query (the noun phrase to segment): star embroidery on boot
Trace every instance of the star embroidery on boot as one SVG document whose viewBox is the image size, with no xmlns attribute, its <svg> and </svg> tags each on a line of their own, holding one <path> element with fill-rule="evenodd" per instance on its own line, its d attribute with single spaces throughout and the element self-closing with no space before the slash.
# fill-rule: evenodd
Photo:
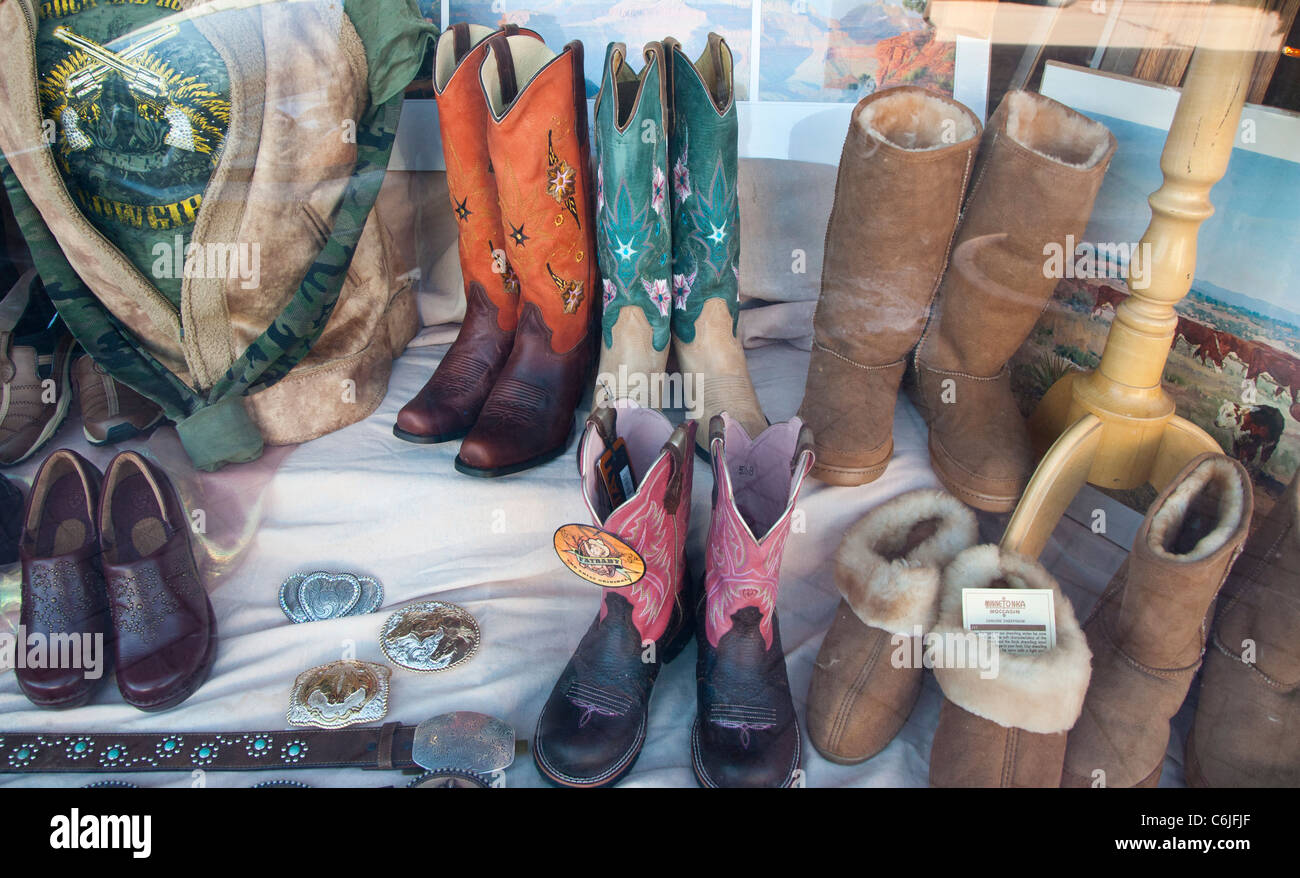
<svg viewBox="0 0 1300 878">
<path fill-rule="evenodd" d="M 631 246 L 631 242 L 624 242 L 616 238 L 617 244 L 615 251 L 621 260 L 625 261 L 629 261 L 637 254 L 637 250 Z"/>
<path fill-rule="evenodd" d="M 516 246 L 523 248 L 526 241 L 531 239 L 524 232 L 524 223 L 517 227 L 510 223 L 512 231 L 510 235 Z"/>
<path fill-rule="evenodd" d="M 716 244 L 721 244 L 726 241 L 727 234 L 725 225 L 719 226 L 710 222 L 711 233 L 707 236 L 710 241 Z"/>
<path fill-rule="evenodd" d="M 464 198 L 456 202 L 455 212 L 460 221 L 465 222 L 473 213 L 467 206 L 468 195 Z"/>
</svg>

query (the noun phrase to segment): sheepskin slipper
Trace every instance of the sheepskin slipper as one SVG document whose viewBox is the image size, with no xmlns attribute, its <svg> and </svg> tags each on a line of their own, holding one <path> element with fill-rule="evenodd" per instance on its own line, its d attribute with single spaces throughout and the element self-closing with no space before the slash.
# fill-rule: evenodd
<svg viewBox="0 0 1300 878">
<path fill-rule="evenodd" d="M 905 723 L 918 697 L 924 668 L 912 658 L 919 653 L 914 644 L 936 622 L 941 571 L 958 553 L 974 544 L 978 536 L 974 513 L 956 498 L 939 490 L 921 490 L 898 496 L 871 511 L 847 531 L 835 557 L 835 582 L 843 597 L 817 658 L 808 695 L 808 726 L 811 743 L 829 761 L 851 765 L 875 756 L 892 740 Z"/>
<path fill-rule="evenodd" d="M 1056 645 L 1052 650 L 1032 655 L 1017 655 L 996 648 L 996 664 L 968 661 L 949 667 L 936 663 L 933 671 L 945 697 L 931 750 L 930 784 L 939 787 L 1057 787 L 1060 783 L 1067 733 L 1077 720 L 1089 685 L 1091 653 L 1071 605 L 1052 576 L 1038 562 L 986 545 L 968 549 L 957 556 L 944 572 L 938 621 L 929 636 L 939 643 L 969 643 L 973 633 L 964 629 L 962 618 L 962 590 L 968 588 L 1051 589 L 1055 594 Z M 968 660 L 978 654 L 967 651 Z"/>
<path fill-rule="evenodd" d="M 1244 544 L 1254 508 L 1250 476 L 1238 462 L 1222 454 L 1204 454 L 1187 465 L 1154 502 L 1137 534 L 1132 552 L 1095 607 L 1084 627 L 1096 660 L 1092 683 L 1079 721 L 1069 736 L 1063 782 L 1065 786 L 1157 787 L 1170 737 L 1170 720 L 1180 708 L 1202 661 L 1218 592 Z"/>
</svg>

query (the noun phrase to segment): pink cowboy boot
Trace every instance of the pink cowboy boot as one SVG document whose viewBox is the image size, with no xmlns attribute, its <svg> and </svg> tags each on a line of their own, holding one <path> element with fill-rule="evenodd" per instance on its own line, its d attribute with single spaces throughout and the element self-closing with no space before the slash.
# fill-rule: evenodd
<svg viewBox="0 0 1300 878">
<path fill-rule="evenodd" d="M 800 488 L 814 461 L 812 434 L 798 418 L 769 427 L 753 440 L 725 411 L 711 420 L 710 445 L 715 482 L 712 519 L 707 544 L 704 593 L 696 617 L 699 651 L 697 670 L 698 713 L 692 732 L 692 763 L 699 782 L 705 787 L 787 787 L 794 784 L 800 764 L 800 732 L 789 687 L 776 610 L 781 562 Z"/>
<path fill-rule="evenodd" d="M 589 788 L 613 785 L 630 770 L 645 740 L 648 703 L 661 666 L 672 660 L 690 640 L 692 621 L 682 592 L 686 572 L 684 550 L 689 525 L 695 420 L 674 428 L 662 414 L 651 409 L 600 407 L 588 418 L 578 457 L 583 496 L 597 529 L 573 536 L 569 552 L 587 577 L 605 586 L 600 610 L 559 678 L 539 718 L 534 745 L 535 762 L 546 779 L 563 786 Z M 634 550 L 644 562 L 644 575 L 627 585 L 615 586 L 620 576 L 635 579 L 636 570 L 625 576 L 619 542 Z M 613 503 L 601 471 L 615 471 L 614 480 L 626 498 Z M 612 465 L 625 447 L 627 467 Z"/>
</svg>

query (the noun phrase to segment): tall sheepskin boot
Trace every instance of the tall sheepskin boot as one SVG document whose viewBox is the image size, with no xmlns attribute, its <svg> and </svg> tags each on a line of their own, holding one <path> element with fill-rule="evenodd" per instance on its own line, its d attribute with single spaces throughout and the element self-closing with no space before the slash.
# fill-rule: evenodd
<svg viewBox="0 0 1300 878">
<path fill-rule="evenodd" d="M 1188 464 L 1152 504 L 1135 540 L 1133 550 L 1093 610 L 1084 627 L 1096 661 L 1092 683 L 1080 720 L 1070 735 L 1063 783 L 1068 786 L 1157 787 L 1170 735 L 1170 720 L 1181 707 L 1204 654 L 1216 597 L 1247 536 L 1254 504 L 1250 477 L 1239 462 L 1220 454 L 1203 454 Z"/>
<path fill-rule="evenodd" d="M 840 163 L 835 198 L 827 230 L 821 292 L 814 319 L 814 342 L 800 415 L 813 431 L 817 442 L 814 478 L 836 485 L 859 485 L 876 479 L 892 457 L 894 407 L 907 360 L 920 337 L 943 272 L 982 130 L 978 119 L 960 103 L 921 88 L 906 86 L 880 91 L 860 101 L 853 112 Z"/>
<path fill-rule="evenodd" d="M 937 787 L 1059 787 L 1068 732 L 1077 720 L 1089 683 L 1091 654 L 1072 607 L 1052 576 L 1037 562 L 987 545 L 969 549 L 957 556 L 944 573 L 939 619 L 931 634 L 943 642 L 971 641 L 976 635 L 963 629 L 962 592 L 964 588 L 1051 589 L 1055 594 L 1056 647 L 1035 655 L 1019 655 L 996 649 L 997 668 L 993 675 L 969 660 L 961 667 L 941 667 L 937 662 L 933 671 L 945 697 L 930 756 L 930 785 Z"/>
<path fill-rule="evenodd" d="M 1050 99 L 1034 93 L 1010 91 L 987 125 L 960 227 L 933 314 L 915 354 L 918 400 L 930 426 L 929 447 L 933 470 L 948 490 L 979 510 L 1008 513 L 1015 507 L 1033 471 L 1035 458 L 1024 421 L 1012 396 L 1007 362 L 1025 341 L 1055 288 L 1060 272 L 1049 271 L 1051 246 L 1063 251 L 1062 259 L 1075 259 L 1068 242 L 1082 238 L 1098 191 L 1116 146 L 1107 128 Z"/>
<path fill-rule="evenodd" d="M 801 763 L 800 732 L 789 685 L 776 610 L 781 564 L 800 490 L 813 461 L 812 436 L 797 418 L 772 426 L 751 439 L 739 422 L 724 413 L 711 421 L 710 450 L 714 473 L 713 512 L 707 540 L 704 589 L 697 606 L 697 714 L 691 736 L 692 763 L 699 783 L 706 787 L 788 787 L 796 783 Z"/>
<path fill-rule="evenodd" d="M 1186 746 L 1186 778 L 1190 787 L 1275 787 L 1300 788 L 1300 528 L 1300 479 L 1299 475 L 1247 543 L 1228 580 L 1206 657 L 1196 718 Z"/>
<path fill-rule="evenodd" d="M 875 508 L 846 532 L 835 557 L 835 583 L 843 598 L 817 657 L 808 696 L 807 720 L 810 742 L 829 761 L 850 765 L 870 758 L 886 747 L 906 722 L 920 693 L 925 668 L 912 659 L 918 652 L 915 640 L 931 629 L 937 618 L 942 571 L 958 553 L 976 544 L 979 531 L 974 513 L 957 499 L 941 491 L 923 490 L 903 494 Z"/>
<path fill-rule="evenodd" d="M 737 190 L 738 160 L 738 128 L 732 54 L 723 37 L 710 32 L 706 49 L 694 64 L 671 37 L 664 40 L 673 108 L 670 135 L 673 261 L 672 274 L 672 335 L 678 367 L 684 376 L 701 376 L 700 421 L 705 424 L 724 411 L 755 437 L 768 425 L 752 385 L 743 347 L 737 334 L 741 232 Z M 697 436 L 702 452 L 707 439 Z"/>
</svg>

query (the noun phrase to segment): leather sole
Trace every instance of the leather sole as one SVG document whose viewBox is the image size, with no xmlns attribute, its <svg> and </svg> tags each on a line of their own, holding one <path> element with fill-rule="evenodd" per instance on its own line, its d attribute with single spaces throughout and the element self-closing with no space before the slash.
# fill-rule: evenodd
<svg viewBox="0 0 1300 878">
<path fill-rule="evenodd" d="M 159 702 L 142 704 L 132 701 L 123 692 L 123 700 L 128 704 L 144 712 L 162 712 L 177 706 L 185 701 L 205 683 L 215 663 L 218 639 L 216 618 L 209 598 L 207 602 L 210 622 L 209 631 L 209 642 L 202 663 L 174 694 Z"/>
<path fill-rule="evenodd" d="M 101 447 L 116 444 L 147 435 L 157 428 L 163 421 L 165 417 L 161 411 L 156 418 L 144 426 L 138 428 L 130 424 L 119 424 L 109 429 L 103 439 L 97 439 L 83 426 L 83 436 L 92 447 Z"/>
<path fill-rule="evenodd" d="M 646 721 L 642 723 L 637 740 L 633 746 L 608 773 L 594 780 L 587 781 L 563 775 L 546 764 L 540 733 L 535 735 L 535 744 L 533 748 L 534 762 L 544 779 L 556 786 L 579 789 L 594 789 L 615 786 L 632 771 L 644 745 L 647 724 L 654 695 L 653 688 L 646 704 Z M 664 648 L 663 665 L 668 665 L 682 653 L 693 637 L 695 627 L 685 620 L 681 631 Z M 540 730 L 542 717 L 539 716 L 538 726 Z"/>
<path fill-rule="evenodd" d="M 978 510 L 996 514 L 1013 512 L 1018 504 L 1022 494 L 1018 491 L 1009 494 L 1001 493 L 996 494 L 973 489 L 951 475 L 944 469 L 945 465 L 931 438 L 929 457 L 933 471 L 945 489 L 968 505 Z"/>
<path fill-rule="evenodd" d="M 691 744 L 692 766 L 698 785 L 703 788 L 721 788 L 707 777 L 707 773 L 701 763 L 699 743 L 699 718 L 698 713 L 692 725 L 691 736 Z M 780 784 L 778 788 L 793 788 L 801 765 L 802 733 L 796 735 L 796 746 L 791 767 L 784 782 Z M 795 731 L 799 731 L 797 722 Z"/>
<path fill-rule="evenodd" d="M 99 686 L 104 681 L 102 677 L 82 692 L 72 697 L 58 700 L 45 700 L 34 697 L 29 693 L 20 680 L 18 686 L 30 703 L 43 709 L 58 710 L 64 710 L 76 708 L 87 704 Z"/>
<path fill-rule="evenodd" d="M 561 445 L 525 461 L 500 467 L 488 468 L 476 468 L 465 462 L 458 453 L 454 461 L 454 466 L 457 471 L 465 475 L 480 478 L 495 478 L 514 474 L 531 469 L 549 462 L 565 453 L 571 444 L 572 436 L 572 430 L 569 437 Z"/>
<path fill-rule="evenodd" d="M 414 444 L 426 445 L 437 444 L 462 439 L 469 433 L 470 427 L 459 431 L 444 434 L 426 435 L 411 433 L 394 426 L 392 431 L 394 436 L 400 440 Z"/>
</svg>

